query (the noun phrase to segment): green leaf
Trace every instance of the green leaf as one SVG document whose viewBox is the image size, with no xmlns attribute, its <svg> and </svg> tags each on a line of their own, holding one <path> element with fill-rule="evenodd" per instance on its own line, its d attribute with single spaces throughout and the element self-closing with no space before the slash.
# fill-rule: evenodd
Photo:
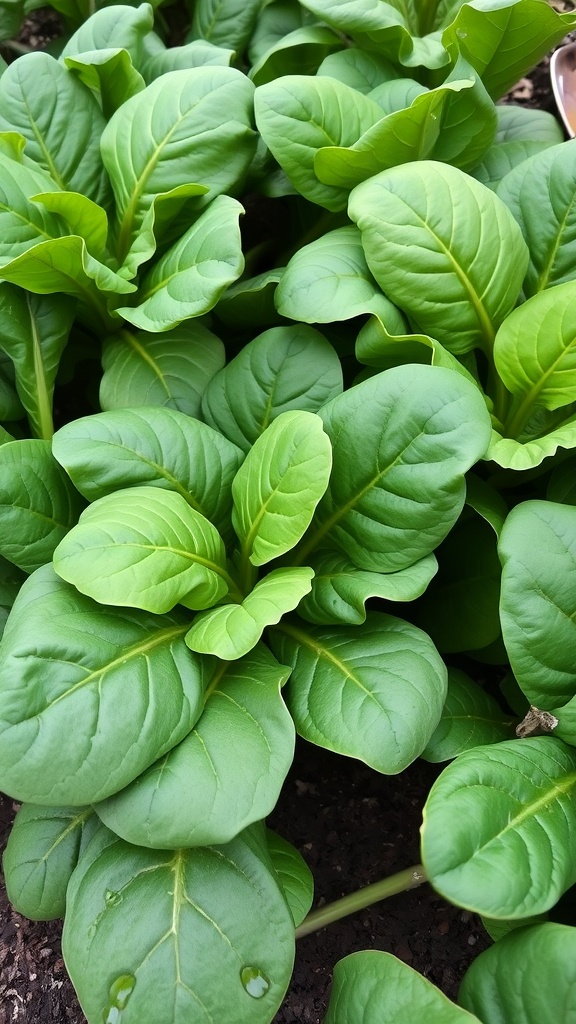
<svg viewBox="0 0 576 1024">
<path fill-rule="evenodd" d="M 65 298 L 57 295 L 47 299 L 20 290 L 8 284 L 1 284 L 0 289 L 0 347 L 13 361 L 16 371 L 16 385 L 19 397 L 27 413 L 32 431 L 37 436 L 49 440 L 53 434 L 52 401 L 55 379 L 61 355 L 66 345 L 74 316 L 74 306 Z"/>
<path fill-rule="evenodd" d="M 360 570 L 343 555 L 336 552 L 324 552 L 310 559 L 315 574 L 310 595 L 304 598 L 298 609 L 300 616 L 313 623 L 330 625 L 339 623 L 362 624 L 366 619 L 365 603 L 371 596 L 395 602 L 412 601 L 422 594 L 437 571 L 436 558 L 431 554 L 397 572 L 387 574 Z"/>
<path fill-rule="evenodd" d="M 500 611 L 504 641 L 515 676 L 531 704 L 549 710 L 570 700 L 576 693 L 576 671 L 572 654 L 576 640 L 576 600 L 571 583 L 571 575 L 576 569 L 576 507 L 541 501 L 526 501 L 515 507 L 507 518 L 500 540 L 499 552 L 502 563 L 502 591 Z"/>
<path fill-rule="evenodd" d="M 159 336 L 125 329 L 105 340 L 103 356 L 104 373 L 100 387 L 100 402 L 103 410 L 122 409 L 134 406 L 155 405 L 176 409 L 190 416 L 200 416 L 202 395 L 209 381 L 224 364 L 225 357 L 223 343 L 201 324 L 186 324 L 168 333 Z"/>
<path fill-rule="evenodd" d="M 9 614 L 20 588 L 27 577 L 12 563 L 0 556 L 0 640 Z"/>
<path fill-rule="evenodd" d="M 11 64 L 0 80 L 0 131 L 19 131 L 26 139 L 25 153 L 50 175 L 59 189 L 83 193 L 100 205 L 107 206 L 111 199 L 110 184 L 100 159 L 100 138 L 105 126 L 104 118 L 93 97 L 60 63 L 48 54 L 39 51 L 24 54 Z M 74 130 L 69 129 L 73 120 Z"/>
<path fill-rule="evenodd" d="M 82 851 L 94 833 L 98 820 L 91 808 L 57 807 L 43 807 L 25 803 L 17 813 L 4 854 L 2 863 L 8 897 L 18 912 L 33 920 L 50 920 L 64 917 L 68 882 Z"/>
<path fill-rule="evenodd" d="M 240 604 L 224 604 L 196 616 L 186 638 L 187 645 L 198 653 L 214 655 L 223 660 L 232 661 L 243 657 L 251 651 L 260 639 L 265 628 L 279 622 L 283 615 L 295 609 L 303 597 L 310 592 L 313 570 L 307 567 L 277 568 L 259 581 Z"/>
<path fill-rule="evenodd" d="M 331 446 L 319 416 L 305 411 L 291 410 L 277 416 L 253 445 L 233 482 L 233 525 L 241 544 L 241 559 L 255 566 L 263 565 L 290 550 L 302 536 L 311 521 L 315 508 L 327 487 L 332 463 Z"/>
<path fill-rule="evenodd" d="M 263 5 L 263 0 L 196 0 L 191 28 L 191 38 L 208 40 L 215 45 L 228 47 L 239 52 L 246 46 Z"/>
<path fill-rule="evenodd" d="M 107 249 L 107 241 L 109 225 L 106 211 L 87 197 L 76 192 L 46 192 L 34 196 L 34 201 L 40 203 L 48 210 L 59 215 L 66 223 L 70 234 L 82 236 L 90 253 L 102 262 L 110 261 L 110 255 Z"/>
<path fill-rule="evenodd" d="M 0 446 L 0 554 L 28 574 L 49 561 L 57 545 L 76 522 L 83 503 L 64 472 L 51 454 L 49 441 L 25 439 L 13 441 Z"/>
<path fill-rule="evenodd" d="M 83 857 L 71 882 L 63 938 L 63 954 L 85 1015 L 92 1021 L 102 1020 L 102 1013 L 127 1024 L 148 1019 L 157 1024 L 188 1024 L 192 1019 L 201 1024 L 229 1019 L 238 1024 L 268 1024 L 281 1002 L 291 974 L 294 954 L 294 927 L 292 917 L 276 880 L 242 834 L 224 847 L 207 847 L 173 852 L 144 850 L 117 840 L 88 861 Z M 214 964 L 218 965 L 218 981 L 215 985 Z"/>
<path fill-rule="evenodd" d="M 428 335 L 407 333 L 406 322 L 398 309 L 390 303 L 384 323 L 379 317 L 373 316 L 365 323 L 357 336 L 355 350 L 358 361 L 383 370 L 408 363 L 422 363 L 454 370 L 478 387 L 477 381 L 458 358 Z M 487 405 L 491 401 L 484 395 Z"/>
<path fill-rule="evenodd" d="M 293 757 L 294 747 L 294 727 L 280 692 L 289 670 L 277 662 L 262 643 L 248 655 L 234 664 L 218 664 L 204 694 L 204 710 L 192 731 L 165 756 L 154 764 L 132 784 L 96 808 L 103 821 L 126 840 L 135 844 L 159 849 L 208 845 L 215 842 L 227 842 L 246 826 L 272 812 Z"/>
<path fill-rule="evenodd" d="M 550 922 L 515 931 L 501 939 L 492 947 L 482 952 L 466 973 L 459 992 L 459 1001 L 468 1009 L 478 1014 L 485 1024 L 497 1024 L 501 1021 L 516 1021 L 520 1024 L 540 1024 L 564 1019 L 568 1022 L 572 1013 L 572 997 L 575 981 L 576 928 Z"/>
<path fill-rule="evenodd" d="M 214 376 L 207 386 L 202 402 L 202 413 L 205 420 L 246 452 L 277 417 L 290 409 L 316 413 L 319 408 L 342 391 L 342 368 L 335 351 L 320 333 L 301 324 L 267 330 L 245 345 L 234 359 Z"/>
<path fill-rule="evenodd" d="M 188 617 L 175 612 L 161 617 L 132 609 L 114 613 L 82 596 L 56 576 L 51 566 L 44 566 L 22 586 L 6 627 L 0 651 L 0 785 L 3 791 L 18 799 L 47 805 L 96 803 L 122 788 L 189 733 L 201 712 L 208 665 L 187 649 L 183 638 L 189 626 Z"/>
<path fill-rule="evenodd" d="M 481 745 L 490 744 L 512 738 L 513 733 L 511 720 L 505 714 L 492 696 L 469 678 L 465 673 L 457 669 L 448 668 L 448 690 L 446 700 L 440 721 L 421 755 L 425 760 L 435 763 L 453 759 L 464 751 Z"/>
<path fill-rule="evenodd" d="M 334 78 L 365 95 L 385 82 L 397 81 L 398 71 L 394 65 L 376 52 L 371 52 L 351 46 L 331 55 L 327 56 L 318 69 L 317 75 Z"/>
<path fill-rule="evenodd" d="M 235 56 L 235 50 L 217 46 L 207 40 L 197 39 L 180 46 L 172 46 L 166 47 L 159 38 L 155 41 L 157 46 L 152 53 L 149 38 L 147 40 L 148 57 L 140 68 L 148 85 L 162 74 L 176 70 L 181 70 L 209 65 L 223 66 L 227 67 L 231 65 Z"/>
<path fill-rule="evenodd" d="M 576 881 L 576 867 L 571 852 L 576 832 L 576 751 L 552 737 L 538 737 L 478 747 L 463 753 L 445 769 L 432 788 L 424 809 L 424 823 L 422 829 L 422 857 L 427 876 L 434 888 L 450 902 L 489 917 L 517 919 L 543 912 L 555 904 L 562 893 Z"/>
<path fill-rule="evenodd" d="M 275 268 L 251 278 L 244 278 L 230 285 L 218 303 L 215 312 L 219 319 L 229 328 L 259 328 L 277 323 L 280 318 L 275 309 L 274 300 L 277 285 L 283 275 L 283 268 Z"/>
<path fill-rule="evenodd" d="M 320 410 L 333 450 L 333 469 L 328 489 L 320 503 L 311 528 L 298 552 L 300 562 L 319 546 L 336 548 L 359 568 L 379 572 L 397 572 L 429 554 L 447 534 L 458 518 L 464 501 L 464 474 L 482 455 L 489 439 L 489 418 L 480 391 L 451 369 L 416 365 L 394 367 L 351 388 Z"/>
<path fill-rule="evenodd" d="M 277 876 L 291 911 L 296 928 L 302 922 L 308 913 L 312 904 L 314 891 L 314 882 L 312 874 L 305 861 L 296 848 L 279 835 L 268 828 L 266 834 L 268 850 Z"/>
<path fill-rule="evenodd" d="M 412 1024 L 417 1018 L 428 1024 L 481 1024 L 478 1019 L 455 1005 L 435 986 L 421 975 L 389 953 L 372 950 L 350 954 L 335 965 L 333 985 L 324 1024 Z"/>
<path fill-rule="evenodd" d="M 130 55 L 126 49 L 110 48 L 109 49 L 93 50 L 65 58 L 64 63 L 72 74 L 68 77 L 77 77 L 92 93 L 101 107 L 104 117 L 107 121 L 120 106 L 130 98 L 143 90 L 146 84 L 140 73 L 134 66 Z"/>
<path fill-rule="evenodd" d="M 498 195 L 505 202 L 520 225 L 530 251 L 530 259 L 523 287 L 527 297 L 545 288 L 573 279 L 573 263 L 576 253 L 576 197 L 573 186 L 576 170 L 576 139 L 548 149 L 513 170 L 503 179 L 498 188 Z"/>
<path fill-rule="evenodd" d="M 91 502 L 121 488 L 142 484 L 178 492 L 193 509 L 212 522 L 221 533 L 229 531 L 232 506 L 231 489 L 232 480 L 242 461 L 242 453 L 221 434 L 206 424 L 170 408 L 146 407 L 139 409 L 118 410 L 76 419 L 59 430 L 53 438 L 53 452 L 57 460 L 66 470 L 78 491 Z"/>
<path fill-rule="evenodd" d="M 141 265 L 149 260 L 155 254 L 159 240 L 167 244 L 179 235 L 179 225 L 182 231 L 188 228 L 196 218 L 197 211 L 192 208 L 196 197 L 205 195 L 208 191 L 208 186 L 187 183 L 176 186 L 167 192 L 154 196 L 132 241 L 119 270 L 119 274 L 128 280 L 132 280 L 136 275 Z"/>
<path fill-rule="evenodd" d="M 334 212 L 346 208 L 348 189 L 322 184 L 317 178 L 314 169 L 314 157 L 323 146 L 348 146 L 357 141 L 364 132 L 381 119 L 381 110 L 378 105 L 349 86 L 328 77 L 287 76 L 257 88 L 254 99 L 257 126 L 268 148 L 301 194 L 307 199 Z"/>
<path fill-rule="evenodd" d="M 486 457 L 504 468 L 519 471 L 535 468 L 542 464 L 544 459 L 555 454 L 559 448 L 569 449 L 576 448 L 576 415 L 570 415 L 566 421 L 555 428 L 547 430 L 542 436 L 521 441 L 511 438 L 503 437 L 494 430 Z"/>
<path fill-rule="evenodd" d="M 509 104 L 496 106 L 498 125 L 496 143 L 501 144 L 510 143 L 514 141 L 537 141 L 551 145 L 563 142 L 563 132 L 557 118 L 547 111 Z"/>
<path fill-rule="evenodd" d="M 72 35 L 62 50 L 60 58 L 63 62 L 68 56 L 74 56 L 95 50 L 105 50 L 113 47 L 128 50 L 136 67 L 144 50 L 144 40 L 154 27 L 154 10 L 150 3 L 143 3 L 138 6 L 115 4 L 97 11 L 84 21 Z"/>
<path fill-rule="evenodd" d="M 403 167 L 385 171 L 354 189 L 350 197 L 349 213 L 360 229 L 368 266 L 390 299 L 406 312 L 414 329 L 430 335 L 455 354 L 462 354 L 477 346 L 491 352 L 496 330 L 515 305 L 528 261 L 528 252 L 519 228 L 504 204 L 487 188 L 456 168 L 430 161 L 420 161 Z M 498 246 L 493 245 L 493 238 L 499 238 Z"/>
<path fill-rule="evenodd" d="M 297 732 L 306 739 L 328 749 L 359 759 L 383 774 L 396 774 L 404 770 L 423 750 L 439 720 L 446 695 L 447 677 L 445 666 L 429 638 L 417 628 L 392 616 L 371 612 L 361 630 L 351 627 L 311 627 L 304 623 L 283 624 L 271 632 L 272 647 L 277 657 L 293 669 L 286 690 L 286 701 L 293 717 Z"/>
<path fill-rule="evenodd" d="M 228 592 L 229 586 L 223 542 L 215 527 L 188 504 L 183 496 L 173 491 L 147 486 L 137 486 L 115 492 L 97 500 L 82 513 L 78 524 L 59 545 L 54 554 L 54 566 L 59 576 L 75 586 L 80 592 L 103 604 L 139 608 L 160 614 L 170 611 L 179 601 L 191 608 L 209 608 Z"/>
<path fill-rule="evenodd" d="M 14 159 L 3 158 L 0 164 L 0 271 L 8 264 L 13 263 L 18 256 L 39 243 L 48 241 L 66 233 L 66 227 L 61 218 L 49 212 L 41 205 L 31 201 L 37 194 L 52 191 L 57 191 L 57 187 L 48 174 L 40 169 L 36 170 Z"/>
<path fill-rule="evenodd" d="M 122 262 L 154 197 L 184 183 L 196 182 L 210 186 L 206 197 L 197 201 L 203 206 L 218 194 L 229 191 L 241 181 L 252 159 L 257 138 L 251 126 L 253 87 L 245 75 L 230 67 L 204 66 L 162 75 L 143 91 L 123 104 L 110 120 L 102 136 L 101 151 L 115 194 L 118 222 L 117 257 Z M 142 124 L 148 125 L 148 130 L 142 132 Z"/>
<path fill-rule="evenodd" d="M 340 50 L 342 46 L 342 38 L 324 25 L 311 25 L 298 28 L 286 35 L 265 52 L 249 71 L 249 78 L 258 86 L 290 74 L 314 74 L 326 56 L 335 50 Z"/>
<path fill-rule="evenodd" d="M 117 308 L 116 313 L 137 327 L 154 333 L 173 329 L 186 319 L 199 316 L 212 309 L 228 285 L 237 280 L 244 268 L 238 217 L 244 212 L 239 202 L 227 196 L 217 196 L 189 229 L 162 257 L 145 276 L 135 298 L 136 306 Z"/>
<path fill-rule="evenodd" d="M 547 149 L 552 144 L 539 141 L 525 140 L 518 140 L 495 145 L 488 149 L 481 162 L 472 168 L 469 173 L 480 182 L 493 191 L 499 194 L 500 184 L 517 166 L 522 165 L 536 155 Z"/>
</svg>

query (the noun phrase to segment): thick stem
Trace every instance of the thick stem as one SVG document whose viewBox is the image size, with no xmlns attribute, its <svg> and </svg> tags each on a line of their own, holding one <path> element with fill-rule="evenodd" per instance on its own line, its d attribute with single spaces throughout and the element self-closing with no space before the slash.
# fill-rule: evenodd
<svg viewBox="0 0 576 1024">
<path fill-rule="evenodd" d="M 297 939 L 312 933 L 344 917 L 359 911 L 390 896 L 415 888 L 427 880 L 423 866 L 419 864 L 356 891 L 332 903 L 326 905 L 310 913 L 297 929 L 295 934 Z"/>
</svg>

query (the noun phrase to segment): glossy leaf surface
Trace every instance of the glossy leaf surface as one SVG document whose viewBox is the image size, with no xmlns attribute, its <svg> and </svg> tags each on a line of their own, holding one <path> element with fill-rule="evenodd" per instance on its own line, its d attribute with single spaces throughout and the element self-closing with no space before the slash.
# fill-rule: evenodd
<svg viewBox="0 0 576 1024">
<path fill-rule="evenodd" d="M 313 876 L 305 861 L 296 848 L 279 835 L 268 828 L 266 834 L 268 850 L 276 873 L 291 911 L 296 927 L 303 921 L 310 909 L 313 900 L 314 886 Z"/>
<path fill-rule="evenodd" d="M 452 759 L 464 751 L 477 746 L 493 743 L 512 738 L 512 724 L 493 697 L 459 669 L 448 668 L 448 692 L 440 721 L 421 755 L 424 759 L 434 763 Z"/>
</svg>

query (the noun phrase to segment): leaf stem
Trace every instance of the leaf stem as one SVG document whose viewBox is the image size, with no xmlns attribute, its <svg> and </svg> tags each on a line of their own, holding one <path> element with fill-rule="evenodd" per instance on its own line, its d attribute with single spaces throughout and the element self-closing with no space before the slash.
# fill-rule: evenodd
<svg viewBox="0 0 576 1024">
<path fill-rule="evenodd" d="M 336 901 L 326 905 L 310 913 L 296 930 L 296 938 L 299 939 L 349 915 L 364 909 L 374 903 L 385 899 L 393 895 L 415 888 L 427 880 L 423 866 L 418 864 L 356 891 Z"/>
</svg>

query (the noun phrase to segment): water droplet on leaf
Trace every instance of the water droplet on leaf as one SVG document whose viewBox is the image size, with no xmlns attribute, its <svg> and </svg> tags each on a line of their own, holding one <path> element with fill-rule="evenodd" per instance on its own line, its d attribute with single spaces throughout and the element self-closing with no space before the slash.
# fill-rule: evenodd
<svg viewBox="0 0 576 1024">
<path fill-rule="evenodd" d="M 468 32 L 462 29 L 457 29 L 456 32 L 457 37 L 461 40 L 465 40 L 467 37 Z"/>
<path fill-rule="evenodd" d="M 124 1010 L 128 1002 L 136 984 L 136 979 L 134 975 L 130 974 L 125 974 L 116 978 L 112 984 L 109 991 L 109 1002 L 103 1013 L 103 1024 L 120 1024 L 123 1010 Z"/>
<path fill-rule="evenodd" d="M 254 998 L 258 999 L 264 996 L 270 987 L 270 982 L 260 969 L 252 966 L 247 966 L 242 969 L 240 976 L 242 984 L 248 994 Z"/>
<path fill-rule="evenodd" d="M 105 895 L 105 901 L 106 905 L 112 907 L 117 905 L 122 902 L 123 897 L 120 893 L 110 890 L 106 890 Z"/>
</svg>

